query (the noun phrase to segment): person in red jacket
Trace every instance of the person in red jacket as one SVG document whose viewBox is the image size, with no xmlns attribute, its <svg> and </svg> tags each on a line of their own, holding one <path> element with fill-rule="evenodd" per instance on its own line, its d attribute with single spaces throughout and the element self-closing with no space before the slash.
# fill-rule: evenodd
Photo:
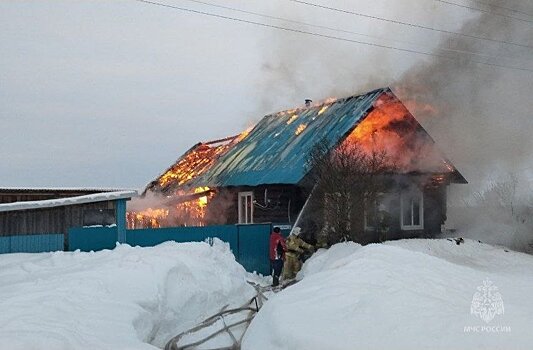
<svg viewBox="0 0 533 350">
<path fill-rule="evenodd" d="M 272 275 L 273 279 L 273 286 L 279 286 L 279 279 L 281 275 L 284 263 L 285 257 L 285 253 L 287 249 L 284 237 L 281 235 L 279 227 L 275 227 L 272 232 L 270 236 L 270 246 L 269 250 L 271 270 Z"/>
</svg>

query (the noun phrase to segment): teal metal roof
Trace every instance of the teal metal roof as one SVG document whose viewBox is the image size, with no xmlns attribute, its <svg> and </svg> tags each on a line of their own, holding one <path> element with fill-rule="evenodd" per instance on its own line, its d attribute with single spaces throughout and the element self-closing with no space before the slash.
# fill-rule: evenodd
<svg viewBox="0 0 533 350">
<path fill-rule="evenodd" d="M 378 97 L 385 92 L 390 92 L 390 88 L 383 88 L 358 96 L 353 96 L 314 106 L 285 111 L 265 116 L 251 131 L 247 136 L 216 161 L 214 165 L 205 173 L 192 182 L 197 185 L 218 187 L 237 186 L 254 186 L 262 184 L 295 184 L 301 181 L 307 172 L 306 163 L 315 145 L 323 141 L 330 149 L 337 145 L 366 115 Z"/>
</svg>

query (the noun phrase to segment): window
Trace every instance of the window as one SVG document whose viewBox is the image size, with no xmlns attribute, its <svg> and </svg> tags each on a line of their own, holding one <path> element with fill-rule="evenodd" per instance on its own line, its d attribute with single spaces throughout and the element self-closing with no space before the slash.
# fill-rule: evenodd
<svg viewBox="0 0 533 350">
<path fill-rule="evenodd" d="M 424 219 L 423 214 L 423 193 L 418 189 L 405 192 L 401 193 L 401 230 L 419 229 L 423 229 L 424 225 L 423 223 Z"/>
<path fill-rule="evenodd" d="M 253 192 L 239 192 L 238 203 L 238 209 L 239 223 L 244 224 L 253 223 Z"/>
<path fill-rule="evenodd" d="M 391 201 L 394 197 L 389 194 L 383 193 L 378 193 L 373 200 L 365 200 L 364 215 L 364 227 L 365 231 L 373 231 L 378 230 L 382 231 L 389 228 L 390 224 L 390 215 L 389 211 L 392 206 Z"/>
<path fill-rule="evenodd" d="M 98 225 L 107 226 L 111 225 L 116 224 L 115 215 L 115 211 L 112 209 L 84 209 L 83 216 L 83 226 L 89 226 Z"/>
</svg>

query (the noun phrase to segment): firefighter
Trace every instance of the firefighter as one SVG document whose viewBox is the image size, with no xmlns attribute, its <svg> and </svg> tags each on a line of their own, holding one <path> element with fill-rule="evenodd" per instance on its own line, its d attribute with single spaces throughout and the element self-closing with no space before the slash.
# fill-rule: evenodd
<svg viewBox="0 0 533 350">
<path fill-rule="evenodd" d="M 283 236 L 281 235 L 279 227 L 274 227 L 273 232 L 271 232 L 270 239 L 269 253 L 270 259 L 271 273 L 273 278 L 273 282 L 272 286 L 278 286 L 280 277 L 284 266 L 285 255 L 287 249 L 285 240 Z"/>
<path fill-rule="evenodd" d="M 314 252 L 314 247 L 303 240 L 299 236 L 301 231 L 301 227 L 295 227 L 288 238 L 286 243 L 287 249 L 284 267 L 283 272 L 283 279 L 286 280 L 295 278 L 297 273 L 301 269 L 302 263 L 300 259 L 303 253 L 307 251 Z"/>
</svg>

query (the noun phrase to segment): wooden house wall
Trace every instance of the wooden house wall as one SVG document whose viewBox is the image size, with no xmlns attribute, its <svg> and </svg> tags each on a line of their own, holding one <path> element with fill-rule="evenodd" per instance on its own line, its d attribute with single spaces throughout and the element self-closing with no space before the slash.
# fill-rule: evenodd
<svg viewBox="0 0 533 350">
<path fill-rule="evenodd" d="M 254 199 L 259 204 L 254 206 L 253 223 L 271 222 L 278 223 L 293 223 L 302 207 L 304 200 L 302 192 L 297 186 L 285 185 L 264 185 L 255 187 L 235 187 L 219 189 L 217 193 L 209 204 L 207 218 L 208 224 L 234 224 L 238 223 L 238 194 L 241 192 L 247 192 L 252 191 L 254 195 Z M 266 193 L 267 203 L 265 203 L 265 189 Z M 268 206 L 264 209 L 260 206 Z"/>
<path fill-rule="evenodd" d="M 259 204 L 264 205 L 265 188 L 267 191 L 267 197 L 270 202 L 271 208 L 263 209 L 258 206 L 254 206 L 254 223 L 268 222 L 281 223 L 294 223 L 306 199 L 305 194 L 298 186 L 278 185 L 274 186 L 238 187 L 220 189 L 215 197 L 211 200 L 208 210 L 208 224 L 238 224 L 238 193 L 252 191 L 255 199 Z M 400 197 L 399 193 L 391 202 L 388 209 L 391 216 L 390 229 L 386 236 L 386 240 L 422 237 L 434 237 L 440 233 L 441 227 L 446 219 L 446 185 L 436 187 L 427 187 L 423 188 L 424 204 L 424 228 L 420 230 L 402 230 L 400 222 Z M 323 215 L 319 206 L 315 209 L 311 201 L 310 206 L 310 212 L 301 224 L 306 239 L 313 241 L 321 227 Z M 359 220 L 360 227 L 352 227 L 352 231 L 356 233 L 359 241 L 364 244 L 378 242 L 379 238 L 376 232 L 365 231 L 362 221 Z"/>
<path fill-rule="evenodd" d="M 0 212 L 0 236 L 15 235 L 43 234 L 50 233 L 62 233 L 67 235 L 69 227 L 83 227 L 83 216 L 84 210 L 91 209 L 115 209 L 115 201 L 102 201 L 104 202 L 87 203 L 83 204 L 46 208 Z"/>
<path fill-rule="evenodd" d="M 389 197 L 390 201 L 387 207 L 387 211 L 390 215 L 389 231 L 386 233 L 385 240 L 392 240 L 408 238 L 435 237 L 441 232 L 441 225 L 446 221 L 446 184 L 436 187 L 428 186 L 423 188 L 424 206 L 424 228 L 419 230 L 401 230 L 400 192 L 391 193 Z M 303 238 L 310 242 L 316 241 L 317 235 L 322 230 L 324 219 L 324 214 L 323 210 L 324 200 L 323 195 L 317 195 L 310 203 L 308 210 L 301 224 L 303 231 Z M 362 244 L 375 243 L 380 241 L 379 234 L 375 231 L 369 230 L 365 230 L 363 218 L 357 218 L 351 222 L 351 230 L 354 240 Z M 354 213 L 353 216 L 360 215 Z"/>
<path fill-rule="evenodd" d="M 398 194 L 397 198 L 392 201 L 389 210 L 391 217 L 390 229 L 386 236 L 387 240 L 410 238 L 428 238 L 437 236 L 441 231 L 441 225 L 446 221 L 446 185 L 439 187 L 427 187 L 423 189 L 423 200 L 424 204 L 423 214 L 424 222 L 423 229 L 415 230 L 401 230 L 400 195 Z M 365 232 L 364 238 L 362 243 L 370 243 L 379 241 L 379 237 L 376 236 L 375 232 Z"/>
</svg>

